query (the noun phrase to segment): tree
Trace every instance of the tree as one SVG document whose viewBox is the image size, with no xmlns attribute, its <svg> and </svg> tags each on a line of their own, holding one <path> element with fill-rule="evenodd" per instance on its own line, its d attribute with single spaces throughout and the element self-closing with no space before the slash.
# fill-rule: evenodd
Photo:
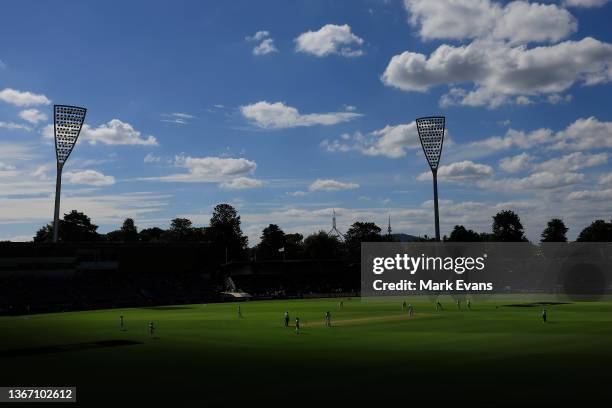
<svg viewBox="0 0 612 408">
<path fill-rule="evenodd" d="M 524 232 L 523 226 L 518 215 L 514 212 L 510 210 L 504 210 L 497 213 L 493 218 L 492 232 L 494 241 L 499 242 L 527 242 Z"/>
<path fill-rule="evenodd" d="M 169 230 L 178 234 L 181 234 L 186 235 L 190 233 L 192 228 L 192 223 L 189 219 L 183 218 L 176 218 L 172 220 L 171 221 L 170 228 Z"/>
<path fill-rule="evenodd" d="M 330 235 L 324 231 L 318 231 L 320 232 L 309 235 L 304 241 L 304 251 L 307 258 L 314 259 L 338 259 L 341 255 L 341 244 L 337 237 Z"/>
<path fill-rule="evenodd" d="M 134 242 L 139 240 L 138 232 L 133 219 L 132 218 L 128 218 L 124 220 L 121 229 L 112 231 L 106 234 L 106 238 L 110 241 L 130 242 Z"/>
<path fill-rule="evenodd" d="M 243 235 L 241 228 L 241 222 L 240 217 L 234 207 L 228 204 L 217 204 L 213 210 L 209 228 L 206 229 L 206 239 L 212 243 L 214 250 L 219 256 L 218 260 L 223 260 L 240 259 L 244 258 L 248 241 L 247 237 Z"/>
<path fill-rule="evenodd" d="M 349 254 L 354 259 L 359 259 L 361 252 L 361 242 L 381 242 L 384 240 L 380 233 L 381 233 L 381 228 L 374 223 L 370 222 L 354 222 L 345 234 L 345 244 Z"/>
<path fill-rule="evenodd" d="M 119 230 L 114 230 L 105 234 L 105 237 L 107 241 L 114 242 L 122 242 L 124 241 L 123 237 L 123 233 Z"/>
<path fill-rule="evenodd" d="M 543 231 L 541 235 L 541 242 L 567 242 L 566 234 L 568 230 L 564 223 L 561 219 L 553 218 L 547 223 L 547 227 Z"/>
<path fill-rule="evenodd" d="M 97 232 L 98 226 L 91 223 L 91 219 L 83 213 L 73 210 L 69 214 L 64 214 L 63 221 L 60 225 L 59 235 L 61 240 L 78 242 L 95 241 L 99 239 L 99 235 Z"/>
<path fill-rule="evenodd" d="M 99 240 L 100 236 L 97 232 L 98 226 L 93 224 L 88 216 L 83 213 L 73 209 L 71 212 L 64 214 L 63 219 L 59 219 L 59 240 L 69 242 L 86 242 Z M 39 229 L 33 239 L 36 242 L 51 242 L 53 234 L 53 224 L 48 224 Z"/>
<path fill-rule="evenodd" d="M 279 252 L 279 249 L 284 248 L 285 244 L 285 234 L 279 226 L 275 224 L 271 224 L 262 231 L 261 240 L 257 247 L 257 258 L 263 260 L 276 259 L 283 258 Z"/>
<path fill-rule="evenodd" d="M 466 229 L 463 225 L 455 225 L 449 237 L 444 240 L 450 242 L 479 242 L 482 240 L 480 234 L 477 233 L 470 229 Z"/>
<path fill-rule="evenodd" d="M 582 242 L 612 242 L 612 222 L 607 222 L 603 220 L 596 220 L 587 227 L 582 230 L 578 236 L 577 241 Z"/>
<path fill-rule="evenodd" d="M 194 231 L 192 223 L 189 219 L 183 218 L 176 218 L 171 220 L 170 224 L 170 228 L 162 234 L 162 240 L 171 241 L 189 241 L 193 240 L 194 235 Z"/>
<path fill-rule="evenodd" d="M 298 233 L 293 233 L 289 234 L 285 234 L 285 259 L 298 259 L 303 256 L 304 248 L 303 235 Z"/>
<path fill-rule="evenodd" d="M 53 237 L 53 226 L 52 224 L 48 224 L 44 226 L 43 226 L 38 230 L 32 240 L 36 243 L 47 242 L 51 242 Z"/>
<path fill-rule="evenodd" d="M 139 239 L 144 242 L 159 241 L 161 240 L 162 235 L 165 231 L 157 227 L 154 227 L 150 228 L 142 229 L 139 233 Z"/>
<path fill-rule="evenodd" d="M 495 242 L 495 239 L 494 234 L 485 232 L 481 232 L 479 235 L 479 237 L 480 241 L 485 242 Z"/>
<path fill-rule="evenodd" d="M 129 242 L 138 241 L 138 233 L 137 228 L 133 219 L 131 218 L 126 218 L 123 223 L 121 229 L 123 236 L 124 241 Z"/>
</svg>

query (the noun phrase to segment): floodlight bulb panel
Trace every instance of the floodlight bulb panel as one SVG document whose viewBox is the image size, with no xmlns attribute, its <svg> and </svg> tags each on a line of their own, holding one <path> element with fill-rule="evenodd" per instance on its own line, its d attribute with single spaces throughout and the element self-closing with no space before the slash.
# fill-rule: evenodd
<svg viewBox="0 0 612 408">
<path fill-rule="evenodd" d="M 56 152 L 57 160 L 59 164 L 64 164 L 68 158 L 78 139 L 85 117 L 87 109 L 81 107 L 62 105 L 54 105 L 54 129 Z"/>
<path fill-rule="evenodd" d="M 440 160 L 445 130 L 445 117 L 425 117 L 416 120 L 417 128 L 421 144 L 428 163 L 433 171 L 437 170 Z"/>
</svg>

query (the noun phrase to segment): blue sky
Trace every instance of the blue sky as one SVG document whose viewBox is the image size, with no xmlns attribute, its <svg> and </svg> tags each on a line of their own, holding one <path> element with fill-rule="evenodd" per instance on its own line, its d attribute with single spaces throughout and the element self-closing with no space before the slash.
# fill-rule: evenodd
<svg viewBox="0 0 612 408">
<path fill-rule="evenodd" d="M 512 208 L 522 216 L 529 238 L 536 240 L 549 217 L 564 218 L 573 237 L 594 218 L 610 218 L 612 193 L 612 116 L 610 112 L 612 71 L 612 5 L 604 0 L 570 0 L 558 2 L 498 2 L 490 0 L 308 1 L 158 2 L 46 2 L 24 1 L 6 3 L 0 22 L 0 239 L 24 240 L 51 219 L 55 174 L 51 114 L 53 103 L 81 105 L 89 109 L 81 139 L 64 169 L 63 212 L 74 208 L 88 213 L 103 232 L 115 229 L 126 216 L 134 217 L 138 226 L 166 226 L 171 218 L 183 215 L 204 226 L 215 203 L 230 202 L 238 208 L 251 243 L 256 244 L 262 228 L 276 222 L 286 231 L 307 233 L 330 228 L 332 208 L 336 209 L 341 231 L 356 220 L 373 221 L 384 227 L 390 214 L 394 232 L 432 235 L 431 183 L 413 122 L 416 117 L 441 113 L 447 117 L 448 135 L 440 167 L 440 201 L 443 234 L 459 223 L 480 231 L 490 230 L 491 216 L 501 209 Z"/>
</svg>

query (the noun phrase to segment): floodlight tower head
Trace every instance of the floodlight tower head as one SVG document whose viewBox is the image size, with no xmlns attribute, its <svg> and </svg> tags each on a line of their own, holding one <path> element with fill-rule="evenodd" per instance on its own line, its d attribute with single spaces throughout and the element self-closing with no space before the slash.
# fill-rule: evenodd
<svg viewBox="0 0 612 408">
<path fill-rule="evenodd" d="M 74 147 L 80 134 L 87 110 L 81 107 L 62 105 L 54 105 L 54 129 L 56 156 L 58 167 L 63 167 Z"/>
<path fill-rule="evenodd" d="M 445 129 L 445 117 L 441 116 L 435 116 L 433 117 L 424 117 L 416 119 L 417 128 L 421 144 L 425 155 L 432 172 L 436 172 L 439 165 L 443 144 Z"/>
</svg>

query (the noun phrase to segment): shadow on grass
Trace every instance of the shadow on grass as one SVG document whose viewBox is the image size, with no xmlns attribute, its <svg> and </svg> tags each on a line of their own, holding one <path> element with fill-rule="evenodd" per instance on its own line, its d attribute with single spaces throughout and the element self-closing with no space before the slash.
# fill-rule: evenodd
<svg viewBox="0 0 612 408">
<path fill-rule="evenodd" d="M 80 343 L 50 346 L 34 347 L 29 348 L 0 351 L 0 358 L 9 357 L 14 357 L 31 356 L 56 353 L 103 348 L 134 345 L 143 344 L 142 342 L 127 340 L 103 340 L 103 341 Z"/>
<path fill-rule="evenodd" d="M 151 307 L 144 307 L 140 309 L 155 310 L 177 310 L 194 309 L 194 307 L 186 306 L 156 306 Z"/>
<path fill-rule="evenodd" d="M 525 303 L 515 304 L 503 305 L 503 307 L 533 307 L 548 306 L 561 305 L 572 304 L 569 302 L 537 302 L 533 303 Z"/>
</svg>

